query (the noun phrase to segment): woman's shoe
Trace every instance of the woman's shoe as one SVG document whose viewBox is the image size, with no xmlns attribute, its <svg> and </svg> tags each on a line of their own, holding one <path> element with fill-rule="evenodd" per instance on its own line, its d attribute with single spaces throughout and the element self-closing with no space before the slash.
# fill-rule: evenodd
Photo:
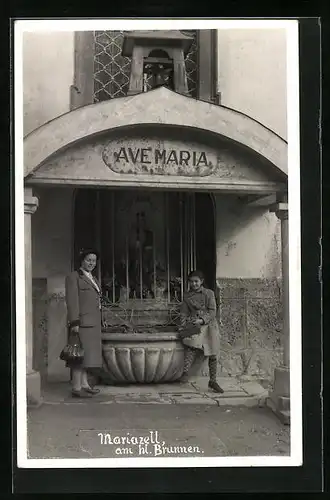
<svg viewBox="0 0 330 500">
<path fill-rule="evenodd" d="M 100 393 L 100 389 L 88 387 L 83 387 L 82 389 L 88 393 L 92 395 L 96 395 L 96 394 Z"/>
<path fill-rule="evenodd" d="M 90 398 L 93 396 L 90 394 L 86 391 L 84 389 L 76 390 L 73 389 L 71 392 L 72 397 L 75 398 Z"/>
<path fill-rule="evenodd" d="M 212 381 L 210 380 L 208 384 L 208 387 L 214 391 L 214 392 L 221 393 L 221 394 L 225 392 L 224 391 L 216 381 Z"/>
</svg>

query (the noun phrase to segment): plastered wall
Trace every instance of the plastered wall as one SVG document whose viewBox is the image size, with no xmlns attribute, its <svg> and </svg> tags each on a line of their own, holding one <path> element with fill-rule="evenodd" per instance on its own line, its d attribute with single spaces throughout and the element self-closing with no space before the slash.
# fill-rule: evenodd
<svg viewBox="0 0 330 500">
<path fill-rule="evenodd" d="M 248 279 L 259 278 L 264 279 L 279 278 L 281 274 L 281 263 L 280 259 L 281 243 L 280 222 L 274 213 L 270 213 L 267 207 L 249 207 L 244 201 L 240 201 L 236 196 L 228 195 L 216 195 L 216 217 L 217 249 L 217 277 L 226 278 L 239 278 Z"/>
<path fill-rule="evenodd" d="M 23 36 L 23 92 L 24 136 L 46 122 L 64 113 L 69 111 L 70 101 L 70 86 L 73 82 L 73 76 L 74 36 L 73 32 L 25 32 Z"/>
<path fill-rule="evenodd" d="M 287 138 L 286 68 L 286 33 L 284 29 L 248 29 L 244 30 L 218 30 L 218 88 L 221 95 L 221 104 L 240 111 L 259 121 L 285 139 Z"/>
<path fill-rule="evenodd" d="M 286 34 L 283 29 L 267 30 L 263 29 L 235 30 L 218 30 L 218 89 L 221 94 L 221 104 L 236 109 L 259 121 L 284 138 L 287 134 L 286 129 Z M 69 111 L 70 101 L 70 87 L 73 83 L 74 32 L 30 32 L 24 34 L 23 45 L 24 129 L 25 134 L 59 115 Z"/>
</svg>

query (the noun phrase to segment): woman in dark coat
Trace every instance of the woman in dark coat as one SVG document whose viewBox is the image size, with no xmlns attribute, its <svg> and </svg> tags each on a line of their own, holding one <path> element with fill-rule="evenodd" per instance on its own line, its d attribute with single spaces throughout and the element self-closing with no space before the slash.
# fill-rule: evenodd
<svg viewBox="0 0 330 500">
<path fill-rule="evenodd" d="M 182 341 L 185 346 L 185 357 L 183 374 L 181 381 L 183 382 L 188 380 L 188 372 L 194 361 L 198 358 L 208 358 L 210 380 L 209 381 L 209 388 L 216 392 L 220 393 L 224 392 L 217 381 L 217 358 L 220 348 L 220 334 L 216 316 L 216 303 L 213 291 L 204 287 L 204 275 L 199 271 L 192 271 L 188 277 L 189 281 L 189 290 L 185 295 L 181 306 L 182 334 L 183 336 Z M 191 327 L 198 332 L 186 337 L 184 331 L 188 332 Z"/>
<path fill-rule="evenodd" d="M 67 317 L 68 321 L 69 335 L 78 335 L 84 350 L 84 358 L 82 364 L 71 366 L 72 372 L 72 396 L 86 398 L 98 393 L 98 389 L 90 387 L 87 376 L 88 370 L 102 367 L 101 319 L 101 287 L 97 280 L 92 273 L 96 266 L 97 260 L 97 253 L 93 250 L 85 250 L 80 253 L 80 269 L 71 273 L 66 278 L 65 286 L 66 292 Z"/>
</svg>

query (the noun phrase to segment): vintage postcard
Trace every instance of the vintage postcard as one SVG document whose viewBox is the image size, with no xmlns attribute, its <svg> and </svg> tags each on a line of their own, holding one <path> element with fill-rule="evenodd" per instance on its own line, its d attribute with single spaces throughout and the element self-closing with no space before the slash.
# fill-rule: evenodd
<svg viewBox="0 0 330 500">
<path fill-rule="evenodd" d="M 300 196 L 298 21 L 294 20 L 19 20 L 15 22 L 15 216 L 17 388 L 17 464 L 19 468 L 76 468 L 298 466 L 302 464 Z"/>
</svg>

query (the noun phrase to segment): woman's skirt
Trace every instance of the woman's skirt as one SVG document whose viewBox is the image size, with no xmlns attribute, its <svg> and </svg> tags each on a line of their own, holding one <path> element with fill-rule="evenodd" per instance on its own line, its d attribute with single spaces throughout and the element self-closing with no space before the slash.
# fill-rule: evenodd
<svg viewBox="0 0 330 500">
<path fill-rule="evenodd" d="M 102 367 L 102 347 L 101 332 L 101 328 L 93 327 L 79 327 L 79 336 L 82 346 L 84 350 L 84 357 L 82 362 L 67 362 L 66 365 L 67 367 L 72 368 L 79 367 L 88 369 L 94 368 L 98 368 Z"/>
<path fill-rule="evenodd" d="M 101 332 L 101 328 L 91 327 L 79 327 L 79 335 L 84 351 L 84 357 L 82 365 L 83 368 L 95 368 L 102 367 L 102 347 Z"/>
</svg>

